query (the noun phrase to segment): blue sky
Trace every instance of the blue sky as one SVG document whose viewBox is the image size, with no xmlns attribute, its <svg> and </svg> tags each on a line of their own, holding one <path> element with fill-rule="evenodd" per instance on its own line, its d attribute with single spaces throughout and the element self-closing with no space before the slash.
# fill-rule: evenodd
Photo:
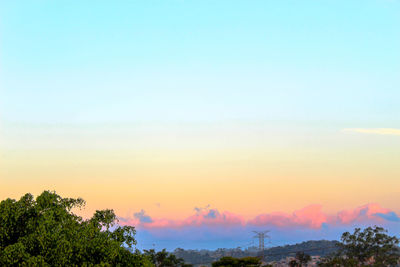
<svg viewBox="0 0 400 267">
<path fill-rule="evenodd" d="M 329 119 L 364 123 L 368 120 L 391 127 L 400 113 L 395 104 L 399 98 L 400 40 L 399 2 L 386 0 L 346 1 L 178 1 L 120 1 L 116 4 L 105 1 L 72 2 L 68 1 L 9 1 L 1 3 L 1 32 L 2 116 L 8 121 L 63 123 L 68 122 L 131 121 L 256 120 L 318 120 Z"/>
</svg>

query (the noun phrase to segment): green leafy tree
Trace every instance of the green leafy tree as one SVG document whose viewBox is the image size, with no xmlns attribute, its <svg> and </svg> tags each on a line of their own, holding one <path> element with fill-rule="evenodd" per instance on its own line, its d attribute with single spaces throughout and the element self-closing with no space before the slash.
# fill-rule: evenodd
<svg viewBox="0 0 400 267">
<path fill-rule="evenodd" d="M 138 253 L 131 253 L 128 249 L 137 243 L 134 238 L 135 232 L 134 227 L 126 226 L 116 226 L 117 218 L 112 210 L 96 211 L 92 218 L 85 220 L 71 212 L 75 208 L 82 208 L 85 204 L 84 199 L 62 198 L 54 192 L 45 191 L 35 199 L 31 194 L 26 194 L 17 201 L 12 199 L 3 200 L 0 204 L 0 266 L 151 266 L 151 262 L 144 256 Z"/>
<path fill-rule="evenodd" d="M 212 263 L 212 267 L 234 267 L 239 266 L 239 260 L 237 258 L 229 257 L 223 257 L 219 259 L 219 260 Z"/>
<path fill-rule="evenodd" d="M 261 260 L 259 258 L 255 257 L 243 257 L 245 258 L 240 258 L 239 261 L 240 266 L 246 267 L 245 266 L 253 267 L 257 266 L 261 266 Z"/>
<path fill-rule="evenodd" d="M 348 232 L 343 233 L 339 247 L 339 252 L 335 255 L 327 259 L 320 264 L 322 266 L 380 266 L 397 266 L 398 262 L 400 258 L 398 245 L 400 240 L 394 236 L 389 236 L 384 228 L 376 226 L 365 228 L 363 231 L 357 227 L 352 235 Z"/>
<path fill-rule="evenodd" d="M 212 267 L 257 267 L 261 266 L 261 262 L 259 258 L 253 257 L 238 258 L 228 257 L 222 257 L 217 261 L 212 263 Z"/>
</svg>

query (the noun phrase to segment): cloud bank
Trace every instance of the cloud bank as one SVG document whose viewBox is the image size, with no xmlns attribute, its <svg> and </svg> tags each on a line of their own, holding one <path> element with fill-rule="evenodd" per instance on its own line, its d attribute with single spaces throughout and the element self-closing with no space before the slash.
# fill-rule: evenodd
<svg viewBox="0 0 400 267">
<path fill-rule="evenodd" d="M 194 214 L 181 220 L 150 217 L 143 209 L 128 218 L 120 218 L 120 224 L 135 226 L 138 230 L 138 237 L 139 248 L 160 248 L 174 249 L 178 247 L 189 248 L 209 248 L 246 246 L 256 245 L 256 241 L 252 239 L 252 230 L 271 230 L 271 237 L 275 245 L 279 245 L 298 242 L 313 239 L 339 239 L 341 234 L 345 231 L 351 231 L 355 227 L 362 227 L 370 225 L 380 225 L 395 233 L 400 231 L 400 217 L 395 211 L 382 207 L 378 204 L 371 203 L 351 209 L 341 210 L 333 214 L 325 213 L 321 205 L 311 205 L 290 213 L 279 212 L 263 213 L 248 219 L 243 216 L 226 211 L 220 211 L 209 206 L 194 209 Z"/>
<path fill-rule="evenodd" d="M 178 247 L 189 248 L 207 248 L 214 249 L 220 247 L 231 247 L 256 245 L 256 241 L 252 239 L 252 230 L 271 230 L 271 238 L 275 245 L 294 243 L 314 239 L 339 239 L 341 234 L 345 231 L 350 231 L 355 227 L 362 227 L 370 225 L 381 225 L 395 233 L 400 231 L 400 217 L 395 211 L 382 207 L 378 204 L 370 203 L 356 208 L 341 210 L 333 214 L 325 213 L 321 205 L 311 205 L 290 213 L 279 212 L 263 213 L 248 219 L 241 215 L 212 208 L 208 205 L 200 208 L 195 207 L 192 215 L 180 220 L 150 217 L 143 209 L 129 217 L 120 218 L 120 224 L 135 226 L 138 230 L 137 240 L 140 248 L 174 249 Z"/>
<path fill-rule="evenodd" d="M 212 209 L 208 207 L 202 208 L 195 208 L 195 214 L 181 220 L 176 220 L 161 218 L 153 218 L 146 214 L 144 210 L 134 213 L 133 218 L 122 218 L 122 223 L 133 225 L 139 228 L 151 229 L 156 228 L 177 228 L 197 226 L 223 226 L 227 227 L 232 226 L 272 226 L 282 228 L 289 228 L 293 227 L 313 229 L 319 229 L 325 225 L 337 226 L 342 225 L 348 225 L 356 223 L 374 223 L 381 224 L 388 221 L 393 222 L 399 222 L 400 219 L 396 212 L 382 207 L 380 205 L 372 203 L 358 207 L 354 209 L 341 210 L 335 214 L 328 214 L 323 212 L 321 205 L 311 205 L 295 211 L 291 213 L 276 212 L 261 214 L 246 220 L 243 216 L 226 211 L 221 212 L 216 209 Z"/>
</svg>

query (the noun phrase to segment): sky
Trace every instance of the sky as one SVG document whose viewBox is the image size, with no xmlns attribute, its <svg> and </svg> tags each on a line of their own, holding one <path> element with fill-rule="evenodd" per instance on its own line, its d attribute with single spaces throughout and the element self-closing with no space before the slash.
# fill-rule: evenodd
<svg viewBox="0 0 400 267">
<path fill-rule="evenodd" d="M 17 198 L 28 192 L 38 195 L 44 190 L 54 190 L 62 196 L 84 198 L 88 203 L 81 216 L 88 217 L 97 209 L 113 208 L 122 223 L 137 226 L 138 248 L 207 248 L 247 246 L 254 243 L 252 230 L 270 230 L 271 244 L 286 244 L 312 239 L 338 239 L 341 233 L 357 226 L 382 225 L 392 233 L 400 232 L 400 104 L 400 1 L 392 0 L 214 1 L 167 0 L 163 1 L 0 1 L 0 199 Z"/>
</svg>

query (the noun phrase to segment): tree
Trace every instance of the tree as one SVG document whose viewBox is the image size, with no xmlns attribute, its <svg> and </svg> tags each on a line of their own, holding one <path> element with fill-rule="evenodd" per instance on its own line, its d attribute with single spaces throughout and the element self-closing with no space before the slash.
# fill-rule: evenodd
<svg viewBox="0 0 400 267">
<path fill-rule="evenodd" d="M 259 258 L 253 257 L 238 258 L 228 257 L 222 257 L 217 261 L 212 263 L 212 267 L 257 267 L 261 266 L 261 262 Z"/>
<path fill-rule="evenodd" d="M 164 249 L 161 251 L 157 252 L 153 249 L 149 249 L 151 250 L 144 250 L 144 255 L 146 255 L 152 262 L 156 267 L 190 267 L 193 265 L 189 264 L 185 264 L 183 259 L 179 258 L 177 258 L 174 254 L 170 253 L 169 253 Z"/>
<path fill-rule="evenodd" d="M 289 266 L 294 267 L 298 267 L 307 266 L 307 263 L 311 260 L 311 256 L 303 252 L 297 252 L 295 258 L 296 259 L 291 260 L 288 264 Z"/>
<path fill-rule="evenodd" d="M 311 260 L 311 256 L 303 252 L 297 252 L 295 257 L 299 264 L 298 265 L 299 267 L 306 266 L 307 266 L 307 263 Z"/>
<path fill-rule="evenodd" d="M 229 257 L 223 257 L 218 260 L 212 263 L 212 267 L 234 267 L 239 266 L 239 262 L 237 258 Z"/>
<path fill-rule="evenodd" d="M 245 258 L 240 258 L 239 261 L 240 266 L 244 266 L 243 267 L 247 266 L 251 267 L 260 266 L 261 264 L 261 260 L 259 258 L 255 257 L 243 257 Z"/>
<path fill-rule="evenodd" d="M 395 266 L 400 258 L 398 245 L 400 240 L 396 237 L 387 235 L 387 231 L 381 227 L 376 226 L 374 227 L 368 227 L 362 231 L 360 228 L 356 228 L 353 234 L 346 232 L 342 235 L 338 253 L 322 262 L 320 266 Z"/>
<path fill-rule="evenodd" d="M 75 208 L 82 208 L 85 204 L 84 199 L 62 198 L 54 192 L 45 191 L 35 199 L 31 194 L 26 194 L 17 201 L 12 199 L 7 199 L 0 202 L 0 266 L 93 266 L 151 266 L 150 261 L 144 256 L 138 253 L 132 253 L 126 250 L 136 244 L 134 227 L 126 226 L 116 226 L 117 220 L 113 210 L 96 211 L 92 218 L 85 220 L 71 212 Z"/>
</svg>

